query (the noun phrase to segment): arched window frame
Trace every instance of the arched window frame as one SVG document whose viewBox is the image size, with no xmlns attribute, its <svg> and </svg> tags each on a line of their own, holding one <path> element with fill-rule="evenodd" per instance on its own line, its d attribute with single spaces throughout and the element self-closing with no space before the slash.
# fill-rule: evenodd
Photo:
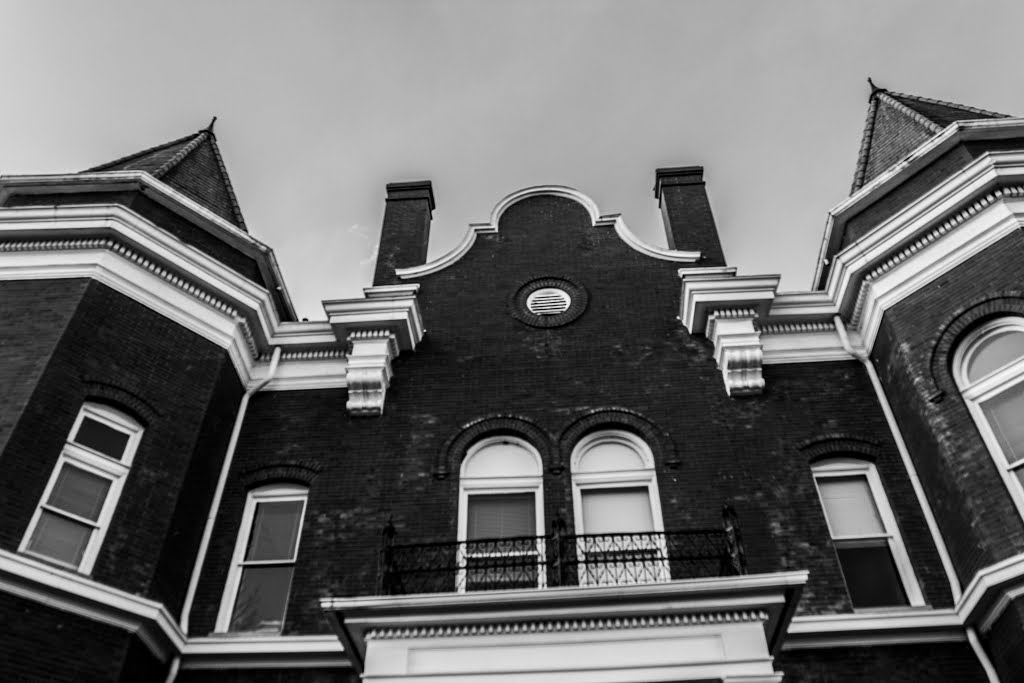
<svg viewBox="0 0 1024 683">
<path fill-rule="evenodd" d="M 836 536 L 826 513 L 825 503 L 821 495 L 820 481 L 833 478 L 865 477 L 872 497 L 882 523 L 886 540 L 910 607 L 924 606 L 925 602 L 915 573 L 879 475 L 874 463 L 852 456 L 839 456 L 818 461 L 811 466 L 820 503 L 833 543 L 851 539 Z M 856 608 L 865 610 L 890 608 L 879 608 Z"/>
<path fill-rule="evenodd" d="M 538 588 L 545 588 L 547 577 L 542 565 L 545 555 L 545 523 L 543 509 L 543 461 L 537 449 L 524 439 L 509 435 L 499 435 L 484 438 L 476 442 L 468 449 L 460 467 L 457 536 L 459 550 L 457 559 L 459 568 L 455 586 L 458 592 L 465 592 L 467 587 L 466 565 L 467 561 L 468 513 L 470 496 L 530 493 L 534 494 L 535 514 L 535 526 L 534 535 L 538 537 L 536 550 L 538 557 Z M 535 465 L 534 474 L 527 476 L 505 476 L 499 475 L 486 477 L 470 476 L 466 473 L 473 459 L 490 447 L 498 444 L 513 444 L 522 448 L 531 455 Z"/>
<path fill-rule="evenodd" d="M 583 496 L 586 491 L 630 488 L 643 488 L 647 489 L 652 518 L 652 532 L 657 535 L 650 540 L 651 548 L 658 551 L 664 561 L 656 561 L 641 572 L 647 578 L 644 582 L 653 581 L 660 582 L 669 580 L 668 553 L 654 459 L 651 449 L 645 441 L 631 432 L 617 429 L 605 429 L 589 433 L 578 441 L 573 450 L 570 461 L 575 530 L 578 536 L 586 536 L 588 532 L 584 513 Z M 625 446 L 637 454 L 643 462 L 642 468 L 621 469 L 595 472 L 581 472 L 581 463 L 592 448 L 609 443 Z M 620 571 L 609 562 L 609 569 L 596 571 L 586 566 L 587 562 L 579 562 L 579 585 L 597 585 L 626 583 L 612 576 Z M 609 537 L 604 544 L 598 539 L 578 539 L 577 552 L 581 559 L 621 542 Z"/>
<path fill-rule="evenodd" d="M 955 380 L 968 409 L 1020 515 L 1024 518 L 1024 485 L 1019 477 L 1024 476 L 1024 458 L 1012 464 L 1004 452 L 982 408 L 984 403 L 1024 382 L 1024 356 L 972 382 L 967 378 L 967 368 L 975 356 L 981 344 L 987 337 L 1009 328 L 1024 332 L 1024 317 L 1008 316 L 988 321 L 971 331 L 957 346 L 952 365 Z"/>
<path fill-rule="evenodd" d="M 308 488 L 302 485 L 287 483 L 280 483 L 261 486 L 248 491 L 241 521 L 215 627 L 216 632 L 229 632 L 244 571 L 246 567 L 262 565 L 285 566 L 295 566 L 300 548 L 308 495 Z M 289 502 L 302 501 L 294 550 L 290 558 L 263 563 L 248 562 L 245 558 L 248 550 L 257 508 L 260 503 Z M 287 605 L 290 599 L 290 594 L 285 600 L 284 614 L 282 614 L 282 627 L 287 611 Z M 257 632 L 266 633 L 280 632 L 266 629 Z"/>
<path fill-rule="evenodd" d="M 143 426 L 129 415 L 105 404 L 88 402 L 83 404 L 75 420 L 19 547 L 19 551 L 86 574 L 91 573 L 109 527 L 143 433 Z M 57 481 L 65 467 L 74 468 L 108 481 L 109 485 L 95 521 L 80 517 L 51 504 L 50 499 Z M 79 562 L 75 564 L 32 550 L 32 541 L 43 514 L 56 514 L 83 526 L 91 526 L 92 530 Z M 86 419 L 113 429 L 127 436 L 120 458 L 78 443 L 79 431 Z"/>
</svg>

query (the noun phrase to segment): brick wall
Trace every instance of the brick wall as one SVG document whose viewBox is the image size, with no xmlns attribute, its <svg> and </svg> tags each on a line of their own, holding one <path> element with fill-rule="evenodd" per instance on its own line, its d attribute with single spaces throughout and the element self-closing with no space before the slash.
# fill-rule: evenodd
<svg viewBox="0 0 1024 683">
<path fill-rule="evenodd" d="M 1017 681 L 1024 677 L 1024 599 L 1018 598 L 1011 602 L 989 632 L 982 637 L 983 643 L 998 673 L 1003 681 Z"/>
<path fill-rule="evenodd" d="M 101 284 L 90 282 L 9 438 L 0 463 L 0 497 L 5 515 L 0 519 L 0 548 L 16 550 L 83 401 L 98 398 L 134 413 L 146 429 L 91 576 L 95 579 L 121 589 L 150 597 L 178 596 L 186 574 L 174 562 L 190 565 L 199 539 L 193 527 L 203 516 L 210 499 L 208 482 L 197 481 L 218 464 L 240 393 L 240 385 L 224 377 L 231 368 L 226 351 Z M 169 540 L 177 556 L 157 563 Z M 186 478 L 197 487 L 193 492 L 181 489 Z"/>
<path fill-rule="evenodd" d="M 104 683 L 118 680 L 132 636 L 126 631 L 0 591 L 0 621 L 3 625 L 0 637 L 0 679 L 7 681 L 46 681 L 50 683 Z"/>
<path fill-rule="evenodd" d="M 3 449 L 54 349 L 73 314 L 88 284 L 88 279 L 71 280 L 0 281 L 0 319 L 9 322 L 0 341 L 0 382 L 4 388 L 0 398 L 0 468 L 6 469 L 8 482 L 19 482 L 25 475 L 24 471 L 6 468 L 15 466 L 4 460 Z M 6 505 L 0 508 L 0 529 L 18 521 L 6 518 L 12 512 Z M 0 499 L 6 499 L 1 492 Z"/>
<path fill-rule="evenodd" d="M 560 437 L 580 419 L 600 409 L 619 408 L 640 415 L 664 438 L 656 466 L 666 530 L 719 526 L 722 502 L 734 504 L 742 524 L 752 573 L 809 568 L 811 575 L 799 613 L 845 612 L 850 606 L 802 445 L 828 438 L 859 438 L 874 443 L 875 459 L 928 603 L 949 606 L 949 589 L 908 480 L 864 370 L 856 361 L 765 367 L 766 394 L 748 399 L 729 399 L 705 338 L 691 338 L 676 319 L 679 287 L 676 264 L 646 258 L 625 245 L 611 229 L 591 228 L 585 211 L 571 200 L 542 196 L 518 203 L 506 211 L 498 234 L 481 236 L 472 250 L 455 265 L 423 280 L 420 296 L 428 332 L 420 347 L 395 361 L 395 375 L 382 418 L 349 418 L 344 390 L 265 392 L 253 398 L 218 521 L 193 620 L 195 634 L 211 631 L 249 485 L 246 472 L 293 462 L 313 462 L 321 470 L 312 481 L 285 631 L 327 631 L 318 606 L 319 597 L 364 594 L 374 591 L 380 532 L 390 517 L 398 530 L 397 543 L 456 539 L 458 462 L 446 478 L 438 478 L 438 461 L 466 426 L 483 418 L 512 414 L 536 426 L 560 461 L 567 464 L 573 443 Z M 539 329 L 515 320 L 508 309 L 515 291 L 530 278 L 568 276 L 589 290 L 589 306 L 580 318 L 564 327 Z M 570 472 L 544 474 L 544 508 L 548 523 L 559 514 L 573 527 Z"/>
<path fill-rule="evenodd" d="M 1024 550 L 1024 527 L 974 422 L 956 388 L 949 369 L 957 339 L 973 325 L 1003 309 L 1016 314 L 1024 294 L 1020 289 L 1019 265 L 1024 254 L 1024 237 L 1017 231 L 890 309 L 885 315 L 873 358 L 946 541 L 961 581 L 966 585 L 978 569 Z"/>
<path fill-rule="evenodd" d="M 784 672 L 786 683 L 922 683 L 983 683 L 988 680 L 968 643 L 935 643 L 909 645 L 835 648 L 816 650 L 784 650 L 776 660 L 775 669 Z M 1006 681 L 1017 680 L 1009 677 Z"/>
</svg>

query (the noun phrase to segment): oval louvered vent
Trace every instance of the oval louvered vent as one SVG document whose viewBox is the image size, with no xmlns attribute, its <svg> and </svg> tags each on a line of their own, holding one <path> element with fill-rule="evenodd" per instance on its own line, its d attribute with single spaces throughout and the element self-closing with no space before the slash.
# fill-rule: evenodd
<svg viewBox="0 0 1024 683">
<path fill-rule="evenodd" d="M 571 298 L 566 291 L 556 288 L 542 288 L 531 293 L 527 299 L 526 304 L 527 309 L 532 313 L 539 316 L 558 315 L 568 310 L 571 304 Z"/>
</svg>

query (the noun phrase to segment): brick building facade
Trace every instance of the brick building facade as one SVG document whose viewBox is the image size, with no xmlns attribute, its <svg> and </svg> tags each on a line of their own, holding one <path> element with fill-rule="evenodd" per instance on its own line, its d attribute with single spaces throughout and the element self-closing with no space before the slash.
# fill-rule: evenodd
<svg viewBox="0 0 1024 683">
<path fill-rule="evenodd" d="M 272 251 L 248 233 L 211 128 L 77 174 L 0 177 L 0 307 L 8 327 L 0 347 L 0 606 L 8 626 L 0 645 L 5 681 L 493 681 L 535 683 L 550 681 L 1011 681 L 1024 680 L 1024 292 L 1020 264 L 1024 249 L 1024 119 L 874 88 L 851 196 L 829 214 L 813 291 L 778 293 L 778 275 L 738 275 L 723 254 L 700 166 L 658 169 L 654 178 L 669 248 L 643 245 L 616 214 L 605 214 L 581 191 L 548 185 L 511 193 L 448 255 L 426 262 L 434 197 L 430 182 L 388 184 L 377 269 L 363 299 L 324 301 L 325 321 L 297 321 Z"/>
</svg>

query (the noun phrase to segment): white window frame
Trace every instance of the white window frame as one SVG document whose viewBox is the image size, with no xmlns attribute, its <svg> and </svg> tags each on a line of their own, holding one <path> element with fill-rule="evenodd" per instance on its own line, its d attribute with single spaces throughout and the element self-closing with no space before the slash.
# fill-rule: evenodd
<svg viewBox="0 0 1024 683">
<path fill-rule="evenodd" d="M 87 402 L 80 409 L 21 542 L 18 551 L 87 575 L 91 573 L 109 527 L 143 432 L 143 427 L 136 421 L 124 413 L 103 404 Z M 88 520 L 51 506 L 47 502 L 65 464 L 73 466 L 108 480 L 110 485 L 96 521 Z M 94 528 L 80 562 L 76 565 L 29 549 L 29 544 L 44 510 Z M 86 417 L 127 434 L 129 438 L 121 459 L 115 459 L 71 440 Z"/>
<path fill-rule="evenodd" d="M 244 568 L 255 566 L 280 566 L 288 564 L 295 565 L 298 556 L 305 519 L 306 505 L 308 498 L 308 488 L 297 484 L 272 484 L 252 489 L 248 492 L 240 526 L 215 626 L 215 632 L 228 633 L 238 593 Z M 245 556 L 252 531 L 257 506 L 261 503 L 282 502 L 293 502 L 302 501 L 294 551 L 291 560 L 246 561 Z M 274 634 L 272 630 L 263 629 L 250 632 L 265 634 Z M 291 585 L 285 603 L 286 611 L 290 597 Z M 245 631 L 229 631 L 233 633 L 241 633 Z"/>
<path fill-rule="evenodd" d="M 545 530 L 543 503 L 543 462 L 539 452 L 528 442 L 515 436 L 501 435 L 481 439 L 469 448 L 460 468 L 460 482 L 458 508 L 457 533 L 458 548 L 457 561 L 456 592 L 465 593 L 467 585 L 467 567 L 468 505 L 470 496 L 533 493 L 535 503 L 535 535 L 537 539 L 538 572 L 538 589 L 547 586 Z M 531 476 L 514 476 L 476 477 L 466 476 L 467 467 L 473 457 L 490 446 L 499 444 L 512 444 L 522 447 L 534 458 L 536 475 Z"/>
<path fill-rule="evenodd" d="M 646 488 L 651 510 L 655 546 L 665 560 L 654 567 L 655 582 L 666 582 L 670 580 L 670 573 L 660 497 L 653 454 L 648 444 L 633 433 L 623 430 L 610 429 L 591 433 L 582 438 L 575 446 L 570 461 L 574 515 L 574 527 L 577 535 L 586 535 L 587 531 L 583 511 L 583 492 L 602 489 Z M 642 469 L 617 470 L 602 472 L 579 472 L 580 465 L 590 448 L 609 442 L 624 445 L 637 453 L 643 461 Z M 580 586 L 599 585 L 593 579 L 593 572 L 588 572 L 586 563 L 580 562 L 578 569 Z M 581 558 L 586 554 L 585 539 L 578 539 L 576 551 Z"/>
<path fill-rule="evenodd" d="M 912 564 L 909 558 L 896 521 L 875 465 L 867 461 L 851 457 L 837 457 L 820 461 L 812 465 L 812 471 L 821 507 L 833 543 L 840 541 L 874 540 L 885 539 L 887 543 L 908 602 L 908 606 L 900 605 L 853 608 L 857 611 L 873 612 L 924 606 L 925 602 Z M 862 477 L 866 479 L 869 490 L 883 526 L 883 533 L 857 536 L 836 536 L 832 529 L 821 493 L 820 481 L 831 478 L 849 478 Z"/>
<path fill-rule="evenodd" d="M 1016 471 L 1024 468 L 1024 459 L 1017 463 L 1011 464 L 1003 451 L 995 434 L 982 408 L 983 403 L 1024 382 L 1024 356 L 973 382 L 967 379 L 967 367 L 984 338 L 1008 327 L 1024 332 L 1024 318 L 1012 316 L 999 318 L 981 325 L 966 336 L 958 346 L 952 364 L 954 376 L 966 405 L 1017 509 L 1020 516 L 1024 519 L 1024 484 L 1016 477 Z"/>
</svg>

